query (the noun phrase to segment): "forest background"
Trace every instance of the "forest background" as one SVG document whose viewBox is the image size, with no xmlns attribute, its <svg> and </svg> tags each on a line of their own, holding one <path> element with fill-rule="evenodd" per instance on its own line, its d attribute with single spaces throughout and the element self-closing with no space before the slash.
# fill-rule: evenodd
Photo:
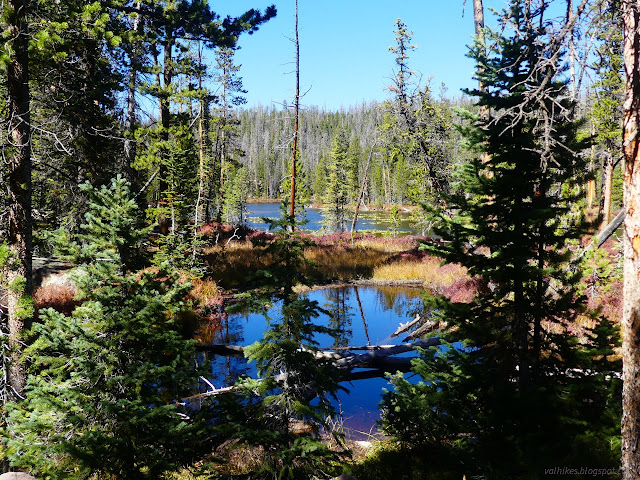
<svg viewBox="0 0 640 480">
<path fill-rule="evenodd" d="M 112 478 L 157 478 L 198 462 L 206 453 L 175 446 L 176 435 L 210 449 L 232 439 L 263 448 L 265 460 L 256 475 L 300 478 L 341 465 L 341 456 L 319 441 L 316 432 L 295 437 L 289 420 L 314 420 L 321 426 L 332 413 L 329 397 L 339 388 L 328 361 L 319 361 L 313 339 L 320 307 L 296 297 L 295 287 L 309 283 L 304 256 L 311 242 L 295 230 L 305 204 L 314 201 L 324 209 L 326 230 L 344 230 L 352 209 L 390 207 L 396 216 L 401 205 L 419 205 L 411 220 L 424 234 L 434 228 L 447 242 L 427 242 L 423 248 L 468 270 L 476 296 L 472 301 L 434 300 L 442 319 L 438 342 L 453 346 L 456 335 L 464 335 L 464 348 L 426 350 L 412 368 L 424 381 L 415 387 L 394 376 L 394 391 L 385 398 L 385 429 L 411 459 L 427 444 L 442 454 L 444 474 L 522 475 L 539 460 L 584 460 L 584 453 L 607 445 L 598 461 L 613 469 L 619 461 L 620 383 L 611 371 L 617 369 L 616 328 L 595 308 L 590 333 L 579 339 L 571 333 L 572 322 L 583 314 L 585 283 L 569 256 L 580 246 L 584 216 L 592 219 L 592 233 L 608 225 L 615 207 L 621 205 L 621 146 L 624 96 L 623 23 L 638 14 L 638 2 L 596 1 L 512 1 L 498 17 L 496 30 L 486 29 L 475 1 L 476 40 L 470 48 L 478 83 L 464 99 L 452 99 L 413 69 L 412 30 L 398 18 L 390 50 L 388 100 L 357 105 L 335 112 L 313 107 L 300 110 L 299 63 L 295 56 L 297 88 L 291 105 L 246 108 L 241 70 L 234 58 L 240 36 L 253 33 L 276 15 L 275 6 L 222 18 L 201 1 L 46 2 L 9 0 L 3 2 L 2 101 L 3 184 L 7 186 L 0 226 L 4 292 L 4 414 L 7 462 L 43 475 Z M 222 256 L 207 260 L 204 251 L 220 247 L 221 223 L 231 224 L 237 238 L 249 198 L 284 199 L 293 212 L 274 224 L 277 236 L 257 236 L 251 244 L 267 260 L 245 278 L 240 303 L 257 311 L 276 301 L 285 312 L 248 352 L 264 379 L 238 386 L 243 393 L 192 412 L 176 401 L 199 376 L 186 367 L 194 355 L 195 342 L 180 335 L 188 314 L 199 311 L 185 278 L 204 289 Z M 80 270 L 70 311 L 34 310 L 33 257 L 56 254 L 71 260 Z M 615 257 L 587 249 L 592 291 L 615 279 Z M 625 478 L 635 478 L 628 440 L 640 435 L 629 421 L 623 422 L 622 451 Z M 559 429 L 551 439 L 537 436 L 541 424 Z M 309 384 L 321 398 L 318 404 L 307 401 Z M 627 391 L 627 413 L 639 410 Z M 140 352 L 152 353 L 157 361 L 145 361 Z M 295 46 L 300 47 L 296 14 Z M 636 145 L 631 132 L 624 146 Z M 483 319 L 480 328 L 468 318 Z M 129 435 L 117 436 L 124 424 Z"/>
</svg>

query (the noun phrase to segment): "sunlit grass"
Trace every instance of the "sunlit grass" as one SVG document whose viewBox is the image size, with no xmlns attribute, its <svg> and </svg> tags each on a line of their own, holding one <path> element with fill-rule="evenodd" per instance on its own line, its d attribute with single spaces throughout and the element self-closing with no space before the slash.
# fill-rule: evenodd
<svg viewBox="0 0 640 480">
<path fill-rule="evenodd" d="M 430 256 L 419 257 L 415 256 L 414 257 L 386 263 L 375 268 L 373 273 L 372 280 L 383 282 L 406 281 L 413 281 L 422 283 L 431 290 L 441 293 L 446 289 L 459 282 L 468 279 L 465 268 L 456 264 L 448 264 L 442 265 L 442 259 Z"/>
<path fill-rule="evenodd" d="M 309 269 L 309 273 L 321 281 L 346 281 L 358 279 L 369 279 L 373 274 L 375 268 L 387 260 L 391 254 L 386 252 L 373 249 L 342 247 L 329 247 L 315 246 L 306 249 L 304 253 L 305 258 L 314 264 Z"/>
</svg>

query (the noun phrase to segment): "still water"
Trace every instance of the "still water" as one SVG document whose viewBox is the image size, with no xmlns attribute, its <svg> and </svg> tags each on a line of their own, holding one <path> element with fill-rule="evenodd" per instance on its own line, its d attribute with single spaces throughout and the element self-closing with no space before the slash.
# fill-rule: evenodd
<svg viewBox="0 0 640 480">
<path fill-rule="evenodd" d="M 360 210 L 356 226 L 356 231 L 390 232 L 392 227 L 391 217 L 389 211 Z M 268 225 L 263 221 L 263 217 L 272 218 L 280 218 L 280 202 L 271 202 L 269 203 L 251 203 L 247 205 L 248 212 L 247 217 L 247 221 L 249 226 L 259 230 L 268 230 Z M 310 207 L 306 209 L 306 219 L 308 223 L 302 227 L 305 230 L 316 232 L 322 230 L 322 210 Z M 409 220 L 409 212 L 401 211 L 399 215 L 400 219 L 397 230 L 399 234 L 405 235 L 410 234 L 424 234 L 413 227 Z M 346 230 L 350 230 L 353 219 L 353 212 L 347 212 Z"/>
<path fill-rule="evenodd" d="M 398 327 L 400 323 L 405 323 L 424 310 L 420 289 L 404 287 L 350 286 L 337 288 L 327 288 L 306 293 L 309 299 L 318 301 L 331 315 L 323 315 L 317 319 L 318 324 L 335 327 L 340 333 L 337 338 L 322 335 L 317 338 L 320 348 L 339 346 L 387 345 L 402 343 L 403 335 L 393 338 L 389 337 Z M 352 439 L 367 439 L 369 434 L 376 431 L 376 423 L 380 416 L 378 406 L 383 388 L 390 388 L 386 378 L 375 378 L 343 383 L 349 392 L 339 392 L 336 408 L 341 413 L 348 437 Z M 267 326 L 267 320 L 260 314 L 236 314 L 225 319 L 210 338 L 214 344 L 249 345 L 261 339 Z M 215 356 L 212 364 L 213 382 L 217 387 L 230 384 L 234 379 L 243 374 L 255 377 L 255 367 L 243 358 Z M 278 309 L 274 307 L 269 313 L 274 318 L 278 317 Z"/>
</svg>

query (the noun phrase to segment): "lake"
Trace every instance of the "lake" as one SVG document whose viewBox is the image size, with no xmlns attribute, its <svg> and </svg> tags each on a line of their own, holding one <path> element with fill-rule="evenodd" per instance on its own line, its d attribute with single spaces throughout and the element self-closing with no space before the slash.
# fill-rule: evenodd
<svg viewBox="0 0 640 480">
<path fill-rule="evenodd" d="M 389 211 L 374 210 L 360 210 L 356 226 L 356 230 L 361 231 L 386 232 L 390 232 L 392 227 L 391 216 Z M 263 220 L 263 217 L 272 218 L 280 218 L 280 202 L 270 202 L 268 203 L 249 203 L 247 206 L 248 211 L 247 218 L 247 222 L 250 227 L 263 231 L 267 230 L 268 226 Z M 317 232 L 322 229 L 322 210 L 317 208 L 307 207 L 306 212 L 307 225 L 302 226 L 303 230 Z M 412 226 L 409 219 L 410 213 L 401 210 L 398 228 L 398 234 L 405 235 L 412 234 L 417 235 L 422 233 Z M 347 219 L 346 230 L 350 231 L 351 225 L 353 218 L 353 212 L 348 211 L 346 215 Z"/>
<path fill-rule="evenodd" d="M 324 334 L 317 338 L 321 348 L 336 346 L 388 345 L 401 343 L 403 335 L 393 338 L 389 337 L 398 327 L 400 323 L 406 323 L 424 310 L 420 289 L 405 287 L 373 286 L 348 286 L 317 290 L 307 293 L 308 298 L 316 301 L 331 313 L 331 317 L 324 315 L 317 320 L 319 324 L 337 327 L 341 333 L 337 339 Z M 343 383 L 349 392 L 339 392 L 336 410 L 342 413 L 343 421 L 348 438 L 356 440 L 367 439 L 370 433 L 375 431 L 380 415 L 378 406 L 383 388 L 390 388 L 386 378 L 373 378 Z M 246 346 L 261 339 L 267 326 L 266 318 L 259 314 L 234 314 L 223 320 L 217 331 L 213 333 L 212 342 Z M 230 384 L 243 373 L 255 378 L 255 368 L 243 358 L 234 357 L 214 356 L 212 360 L 213 383 L 217 387 Z M 277 318 L 278 310 L 275 306 L 270 312 L 271 317 Z M 411 352 L 405 355 L 416 355 Z"/>
</svg>

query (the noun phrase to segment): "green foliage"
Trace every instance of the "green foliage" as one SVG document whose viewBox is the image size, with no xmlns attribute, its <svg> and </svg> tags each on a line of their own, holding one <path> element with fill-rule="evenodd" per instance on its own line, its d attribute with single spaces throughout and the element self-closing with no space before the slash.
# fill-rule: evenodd
<svg viewBox="0 0 640 480">
<path fill-rule="evenodd" d="M 399 18 L 396 22 L 396 46 L 389 49 L 395 56 L 397 68 L 393 84 L 388 87 L 395 97 L 384 103 L 385 114 L 381 129 L 383 135 L 385 156 L 390 170 L 394 171 L 394 195 L 393 202 L 406 203 L 406 201 L 417 203 L 438 198 L 441 192 L 446 193 L 450 182 L 454 133 L 452 112 L 443 100 L 438 102 L 433 97 L 429 83 L 422 85 L 408 65 L 409 54 L 416 46 L 410 44 L 412 34 Z"/>
<path fill-rule="evenodd" d="M 349 155 L 349 144 L 344 132 L 341 131 L 334 137 L 331 158 L 326 167 L 327 171 L 327 175 L 323 200 L 325 207 L 323 211 L 323 230 L 343 232 L 345 229 L 347 212 L 346 207 L 350 197 L 354 191 L 349 185 L 348 180 L 350 167 L 351 163 Z"/>
<path fill-rule="evenodd" d="M 486 55 L 479 49 L 471 51 L 478 65 L 478 76 L 488 90 L 469 92 L 478 97 L 478 105 L 492 111 L 492 118 L 480 118 L 468 113 L 469 125 L 463 131 L 470 146 L 481 158 L 461 167 L 459 191 L 446 196 L 447 208 L 455 211 L 453 219 L 442 209 L 436 209 L 437 231 L 448 243 L 425 247 L 448 262 L 461 264 L 483 286 L 470 304 L 456 304 L 443 299 L 435 299 L 434 311 L 448 327 L 438 332 L 444 346 L 424 351 L 411 370 L 423 379 L 416 384 L 398 376 L 391 378 L 395 390 L 384 395 L 384 429 L 406 446 L 450 451 L 446 458 L 456 458 L 466 465 L 451 465 L 450 471 L 496 478 L 530 478 L 555 465 L 590 464 L 594 459 L 583 452 L 601 452 L 596 464 L 615 467 L 618 453 L 610 448 L 610 439 L 617 426 L 618 384 L 611 372 L 617 365 L 596 361 L 616 337 L 606 325 L 578 339 L 576 320 L 585 300 L 578 295 L 579 272 L 569 266 L 569 242 L 583 233 L 570 212 L 584 168 L 578 154 L 586 145 L 577 141 L 578 126 L 564 85 L 555 79 L 560 67 L 539 64 L 539 58 L 547 59 L 543 13 L 512 1 L 499 18 L 502 34 L 487 32 L 489 45 L 495 45 Z M 452 455 L 463 450 L 461 458 Z"/>
<path fill-rule="evenodd" d="M 206 410 L 197 411 L 187 410 L 180 403 L 197 385 L 198 372 L 194 367 L 194 341 L 182 338 L 183 323 L 193 307 L 186 298 L 190 286 L 165 264 L 156 269 L 135 270 L 132 252 L 141 245 L 148 230 L 137 228 L 137 211 L 126 182 L 119 178 L 112 181 L 111 186 L 94 189 L 85 185 L 90 201 L 83 233 L 77 236 L 66 235 L 70 242 L 66 251 L 78 265 L 74 280 L 83 301 L 69 317 L 50 309 L 40 312 L 40 321 L 33 326 L 32 341 L 24 353 L 31 364 L 25 400 L 9 405 L 8 451 L 11 464 L 48 478 L 87 478 L 92 477 L 120 479 L 163 478 L 165 473 L 196 461 L 207 447 Z M 60 240 L 66 232 L 57 232 Z"/>
<path fill-rule="evenodd" d="M 245 224 L 245 214 L 247 210 L 248 182 L 248 173 L 246 167 L 240 167 L 236 169 L 228 165 L 225 185 L 222 203 L 222 218 L 223 222 L 239 226 Z"/>
<path fill-rule="evenodd" d="M 336 414 L 330 402 L 339 387 L 336 370 L 328 359 L 317 358 L 317 343 L 314 337 L 320 333 L 332 335 L 334 330 L 314 324 L 314 319 L 325 312 L 317 303 L 295 293 L 294 286 L 309 283 L 302 272 L 303 250 L 310 243 L 301 238 L 295 229 L 296 223 L 288 214 L 287 201 L 282 204 L 283 220 L 270 222 L 270 231 L 276 231 L 276 239 L 267 246 L 266 251 L 272 262 L 268 267 L 256 273 L 254 292 L 244 295 L 241 307 L 263 312 L 270 323 L 263 339 L 245 349 L 247 357 L 257 365 L 260 381 L 245 380 L 244 385 L 248 391 L 258 395 L 258 399 L 251 397 L 245 420 L 238 433 L 245 442 L 262 446 L 266 455 L 261 471 L 257 473 L 259 478 L 300 479 L 311 478 L 337 462 L 340 456 L 331 450 L 319 439 L 319 429 L 327 426 L 327 418 Z M 280 313 L 279 318 L 270 318 L 267 312 L 267 305 L 278 305 Z M 296 424 L 308 427 L 308 431 L 296 432 Z"/>
</svg>

